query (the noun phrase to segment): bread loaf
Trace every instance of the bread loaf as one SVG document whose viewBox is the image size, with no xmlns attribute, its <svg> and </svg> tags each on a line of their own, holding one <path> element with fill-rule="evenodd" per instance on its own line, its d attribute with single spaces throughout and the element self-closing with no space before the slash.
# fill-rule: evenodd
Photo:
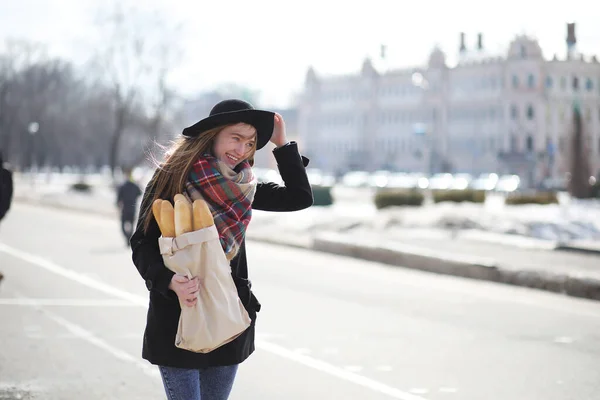
<svg viewBox="0 0 600 400">
<path fill-rule="evenodd" d="M 167 200 L 161 202 L 160 207 L 161 205 L 160 217 L 161 223 L 160 225 L 163 238 L 164 237 L 175 237 L 174 211 L 172 204 Z"/>
<path fill-rule="evenodd" d="M 196 230 L 202 229 L 213 225 L 214 221 L 210 210 L 206 202 L 202 199 L 198 199 L 193 202 L 193 229 Z"/>
<path fill-rule="evenodd" d="M 192 206 L 187 199 L 179 199 L 175 201 L 174 213 L 175 223 L 175 235 L 178 236 L 192 231 Z"/>
<path fill-rule="evenodd" d="M 178 200 L 184 201 L 189 203 L 189 201 L 183 194 L 179 193 L 174 196 L 174 205 Z M 191 202 L 190 205 L 191 207 Z"/>
<path fill-rule="evenodd" d="M 161 199 L 157 199 L 153 202 L 152 207 L 152 209 L 153 215 L 160 229 L 161 233 L 163 232 L 162 222 L 160 218 L 161 212 L 161 204 L 163 200 Z"/>
</svg>

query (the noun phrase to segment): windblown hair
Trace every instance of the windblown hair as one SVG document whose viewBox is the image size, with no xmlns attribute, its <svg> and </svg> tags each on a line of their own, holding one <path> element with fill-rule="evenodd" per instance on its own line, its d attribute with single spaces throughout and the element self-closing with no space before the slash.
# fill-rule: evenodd
<svg viewBox="0 0 600 400">
<path fill-rule="evenodd" d="M 162 163 L 155 161 L 157 169 L 153 177 L 150 182 L 150 187 L 153 187 L 153 196 L 148 206 L 140 217 L 144 222 L 144 231 L 147 231 L 153 217 L 151 204 L 158 198 L 172 200 L 176 194 L 182 193 L 185 189 L 187 179 L 192 167 L 201 155 L 205 153 L 212 153 L 215 139 L 220 132 L 225 128 L 236 124 L 231 124 L 215 128 L 202 133 L 196 137 L 188 137 L 182 136 L 173 141 L 170 147 L 165 151 L 165 159 Z M 256 142 L 252 150 L 246 160 L 253 166 L 256 149 Z"/>
</svg>

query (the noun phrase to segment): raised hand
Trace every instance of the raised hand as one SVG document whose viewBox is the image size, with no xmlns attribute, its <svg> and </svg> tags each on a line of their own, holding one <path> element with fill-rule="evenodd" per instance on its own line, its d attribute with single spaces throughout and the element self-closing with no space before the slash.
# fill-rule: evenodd
<svg viewBox="0 0 600 400">
<path fill-rule="evenodd" d="M 274 126 L 273 133 L 271 137 L 270 141 L 276 145 L 274 146 L 280 147 L 288 143 L 285 124 L 283 117 L 279 114 L 275 112 L 274 119 Z"/>
</svg>

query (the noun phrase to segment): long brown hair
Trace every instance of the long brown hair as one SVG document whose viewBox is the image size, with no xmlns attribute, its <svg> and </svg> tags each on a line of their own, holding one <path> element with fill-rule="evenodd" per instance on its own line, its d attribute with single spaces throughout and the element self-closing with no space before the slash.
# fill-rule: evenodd
<svg viewBox="0 0 600 400">
<path fill-rule="evenodd" d="M 151 222 L 154 217 L 151 211 L 151 204 L 159 198 L 172 200 L 176 194 L 181 193 L 185 190 L 186 181 L 192 167 L 200 155 L 207 152 L 212 152 L 215 139 L 220 132 L 227 127 L 238 124 L 228 124 L 208 130 L 193 138 L 182 136 L 174 140 L 169 148 L 165 151 L 165 160 L 161 163 L 155 161 L 157 169 L 149 184 L 153 189 L 153 195 L 146 210 L 142 210 L 143 214 L 141 217 L 144 221 L 144 231 L 147 231 Z M 252 167 L 254 164 L 254 157 L 256 150 L 256 141 L 249 155 L 246 159 Z"/>
</svg>

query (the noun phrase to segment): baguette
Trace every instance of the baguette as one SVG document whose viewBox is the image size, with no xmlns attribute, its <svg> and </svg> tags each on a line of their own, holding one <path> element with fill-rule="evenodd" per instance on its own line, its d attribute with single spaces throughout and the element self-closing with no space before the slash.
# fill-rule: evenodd
<svg viewBox="0 0 600 400">
<path fill-rule="evenodd" d="M 179 236 L 192 231 L 192 206 L 187 199 L 179 199 L 175 201 L 174 213 L 175 229 L 175 236 Z"/>
<path fill-rule="evenodd" d="M 155 219 L 160 229 L 161 233 L 163 232 L 162 222 L 160 217 L 161 213 L 161 204 L 163 200 L 161 199 L 157 199 L 153 202 L 152 207 L 152 211 Z"/>
<path fill-rule="evenodd" d="M 213 225 L 214 223 L 213 217 L 209 208 L 206 202 L 202 199 L 198 199 L 193 202 L 193 227 L 194 231 L 208 227 Z"/>
<path fill-rule="evenodd" d="M 163 237 L 175 237 L 174 211 L 172 204 L 168 201 L 161 201 L 161 208 L 160 217 Z"/>
<path fill-rule="evenodd" d="M 181 200 L 189 203 L 189 201 L 183 194 L 179 193 L 174 196 L 174 204 L 179 200 Z M 191 203 L 190 204 L 191 206 Z"/>
</svg>

